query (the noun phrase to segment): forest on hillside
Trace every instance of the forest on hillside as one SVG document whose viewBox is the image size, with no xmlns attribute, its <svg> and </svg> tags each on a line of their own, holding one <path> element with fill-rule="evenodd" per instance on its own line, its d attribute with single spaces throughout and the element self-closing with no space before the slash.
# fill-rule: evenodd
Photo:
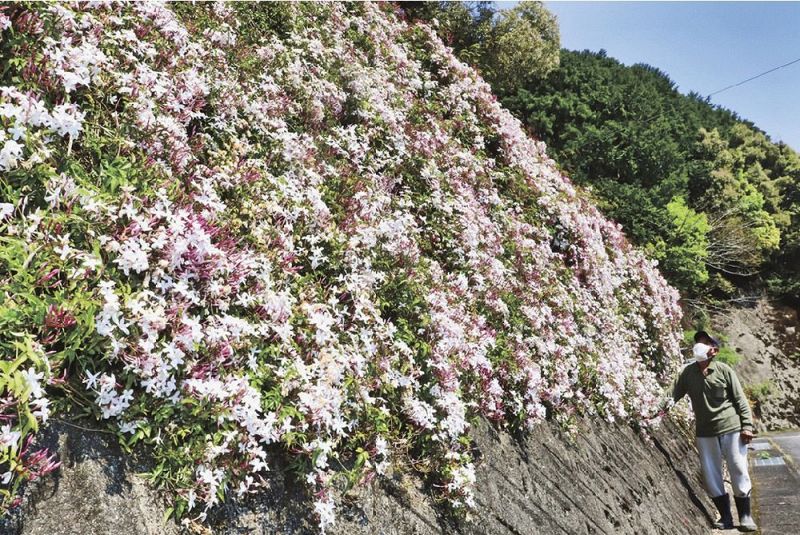
<svg viewBox="0 0 800 535">
<path fill-rule="evenodd" d="M 645 63 L 627 67 L 604 52 L 560 50 L 557 19 L 540 3 L 525 3 L 509 10 L 498 11 L 491 2 L 455 3 L 400 3 L 410 19 L 434 20 L 439 34 L 461 59 L 475 66 L 491 84 L 500 102 L 524 123 L 529 133 L 547 143 L 549 152 L 568 176 L 591 195 L 607 216 L 620 223 L 628 237 L 659 262 L 660 269 L 688 302 L 725 303 L 763 290 L 796 303 L 800 298 L 800 172 L 800 156 L 784 143 L 776 143 L 753 123 L 695 93 L 681 94 L 667 73 Z"/>
</svg>

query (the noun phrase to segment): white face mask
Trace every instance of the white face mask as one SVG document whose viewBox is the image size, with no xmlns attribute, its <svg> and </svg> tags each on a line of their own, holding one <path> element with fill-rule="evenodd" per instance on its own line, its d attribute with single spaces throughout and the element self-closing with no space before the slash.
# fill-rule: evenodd
<svg viewBox="0 0 800 535">
<path fill-rule="evenodd" d="M 702 343 L 698 343 L 693 346 L 693 353 L 695 358 L 697 362 L 702 362 L 708 360 L 709 356 L 709 352 L 713 347 Z"/>
</svg>

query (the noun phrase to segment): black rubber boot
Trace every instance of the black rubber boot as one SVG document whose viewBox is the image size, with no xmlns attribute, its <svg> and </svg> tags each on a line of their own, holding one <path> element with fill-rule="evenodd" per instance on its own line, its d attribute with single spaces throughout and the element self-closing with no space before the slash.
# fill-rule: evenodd
<svg viewBox="0 0 800 535">
<path fill-rule="evenodd" d="M 712 498 L 712 499 L 720 514 L 720 519 L 715 523 L 714 527 L 717 529 L 733 529 L 734 525 L 730 505 L 730 498 L 728 494 L 726 494 Z"/>
<path fill-rule="evenodd" d="M 749 532 L 757 531 L 757 527 L 751 515 L 751 507 L 750 496 L 742 497 L 738 497 L 734 496 L 734 501 L 735 501 L 739 519 L 739 527 L 740 531 Z"/>
</svg>

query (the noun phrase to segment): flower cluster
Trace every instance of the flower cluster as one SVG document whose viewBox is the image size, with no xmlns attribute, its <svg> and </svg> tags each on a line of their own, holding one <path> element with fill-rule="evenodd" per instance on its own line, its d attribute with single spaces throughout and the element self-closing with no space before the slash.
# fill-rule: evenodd
<svg viewBox="0 0 800 535">
<path fill-rule="evenodd" d="M 578 413 L 639 422 L 657 406 L 661 383 L 679 364 L 676 295 L 649 261 L 561 175 L 540 142 L 532 141 L 474 71 L 457 60 L 427 26 L 402 23 L 386 4 L 285 3 L 257 17 L 245 6 L 93 2 L 9 7 L 0 13 L 6 56 L 33 60 L 13 63 L 0 88 L 0 166 L 6 174 L 0 199 L 3 267 L 0 278 L 28 301 L 5 294 L 0 318 L 26 337 L 31 348 L 25 392 L 5 396 L 31 404 L 39 422 L 48 416 L 43 384 L 72 403 L 93 402 L 98 417 L 110 421 L 126 446 L 148 441 L 160 469 L 152 476 L 176 491 L 176 514 L 199 519 L 226 493 L 244 494 L 268 483 L 271 452 L 280 447 L 295 458 L 315 501 L 313 510 L 323 531 L 333 523 L 341 473 L 352 483 L 388 472 L 393 461 L 411 455 L 427 466 L 455 508 L 474 508 L 475 470 L 466 439 L 475 417 L 528 429 L 549 415 L 567 423 Z M 5 412 L 0 447 L 8 456 L 34 427 Z M 68 397 L 65 382 L 89 395 Z M 24 266 L 34 277 L 14 276 Z"/>
</svg>

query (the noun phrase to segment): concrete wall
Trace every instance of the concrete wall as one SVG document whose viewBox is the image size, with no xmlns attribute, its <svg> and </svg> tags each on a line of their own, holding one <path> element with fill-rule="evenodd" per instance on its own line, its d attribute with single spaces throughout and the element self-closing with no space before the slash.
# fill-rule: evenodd
<svg viewBox="0 0 800 535">
<path fill-rule="evenodd" d="M 657 433 L 653 445 L 644 441 L 632 429 L 595 421 L 581 421 L 578 434 L 571 440 L 554 424 L 543 424 L 527 437 L 515 437 L 482 424 L 473 433 L 478 460 L 477 465 L 479 511 L 470 522 L 457 521 L 431 499 L 419 477 L 397 473 L 344 496 L 334 533 L 343 534 L 527 534 L 708 534 L 710 507 L 700 484 L 696 451 L 684 431 L 669 422 Z M 170 535 L 181 531 L 176 525 L 161 521 L 167 504 L 135 474 L 146 469 L 146 461 L 126 458 L 106 435 L 56 423 L 46 434 L 48 445 L 58 447 L 64 464 L 58 475 L 28 487 L 21 510 L 0 528 L 0 532 L 11 535 Z M 211 533 L 224 535 L 285 533 L 292 534 L 314 533 L 313 522 L 305 517 L 309 505 L 302 489 L 277 460 L 271 476 L 271 489 L 244 502 L 228 503 L 213 513 Z"/>
</svg>

